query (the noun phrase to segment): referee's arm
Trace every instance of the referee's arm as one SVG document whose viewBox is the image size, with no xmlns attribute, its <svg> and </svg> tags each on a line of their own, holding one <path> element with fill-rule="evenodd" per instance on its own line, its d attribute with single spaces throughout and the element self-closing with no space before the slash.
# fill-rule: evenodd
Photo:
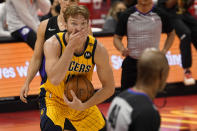
<svg viewBox="0 0 197 131">
<path fill-rule="evenodd" d="M 173 43 L 175 36 L 175 30 L 173 30 L 169 33 L 167 33 L 167 38 L 165 42 L 164 46 L 162 50 L 162 52 L 167 53 L 168 49 L 169 50 Z"/>
<path fill-rule="evenodd" d="M 113 42 L 116 49 L 121 52 L 123 51 L 125 47 L 124 46 L 122 42 L 122 40 L 123 36 L 120 36 L 115 34 L 114 37 Z"/>
<path fill-rule="evenodd" d="M 124 56 L 128 56 L 129 52 L 128 48 L 126 46 L 125 48 L 122 42 L 123 36 L 127 34 L 126 31 L 127 33 L 127 26 L 128 16 L 130 15 L 126 14 L 121 14 L 120 18 L 116 26 L 115 34 L 114 35 L 113 39 L 113 43 L 116 49 Z"/>
</svg>

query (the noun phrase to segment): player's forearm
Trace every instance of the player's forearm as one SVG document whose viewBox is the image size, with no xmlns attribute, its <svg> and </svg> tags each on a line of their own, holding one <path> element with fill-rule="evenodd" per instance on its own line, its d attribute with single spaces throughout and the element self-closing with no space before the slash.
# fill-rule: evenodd
<svg viewBox="0 0 197 131">
<path fill-rule="evenodd" d="M 113 82 L 110 86 L 104 87 L 98 90 L 85 104 L 85 109 L 86 109 L 95 105 L 97 105 L 103 102 L 113 95 L 115 91 L 115 86 L 114 88 Z"/>
<path fill-rule="evenodd" d="M 122 43 L 122 38 L 116 35 L 114 37 L 114 45 L 117 50 L 121 52 L 124 50 L 124 45 Z"/>
<path fill-rule="evenodd" d="M 165 42 L 164 47 L 162 51 L 165 53 L 169 50 L 173 43 L 175 36 L 175 31 L 174 30 L 168 34 L 167 37 L 166 41 Z"/>
<path fill-rule="evenodd" d="M 52 84 L 57 85 L 59 85 L 62 80 L 63 82 L 63 80 L 65 77 L 71 62 L 73 55 L 74 51 L 72 49 L 68 48 L 66 48 L 63 53 L 62 55 L 56 64 L 54 65 L 53 66 L 50 70 L 49 72 L 48 70 L 49 78 Z"/>
<path fill-rule="evenodd" d="M 25 84 L 29 85 L 39 70 L 41 63 L 41 59 L 37 59 L 33 56 L 31 60 L 29 65 L 26 79 Z"/>
</svg>

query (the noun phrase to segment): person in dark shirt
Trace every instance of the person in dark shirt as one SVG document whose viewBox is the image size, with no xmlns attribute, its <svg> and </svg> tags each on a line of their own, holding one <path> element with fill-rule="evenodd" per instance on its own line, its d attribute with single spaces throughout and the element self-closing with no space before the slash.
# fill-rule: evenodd
<svg viewBox="0 0 197 131">
<path fill-rule="evenodd" d="M 193 43 L 194 46 L 197 50 L 197 20 L 188 12 L 188 8 L 193 4 L 192 0 L 188 0 L 187 3 L 184 3 L 186 1 L 182 0 L 158 0 L 158 6 L 160 7 L 170 14 L 172 19 L 170 19 L 170 21 L 172 24 L 176 32 L 176 33 L 180 40 L 180 50 L 181 54 L 182 66 L 184 70 L 184 84 L 187 85 L 191 85 L 195 84 L 195 80 L 192 76 L 191 70 L 190 69 L 192 65 L 191 47 L 191 43 Z M 183 3 L 179 3 L 182 1 Z"/>
<path fill-rule="evenodd" d="M 107 131 L 159 131 L 161 121 L 160 119 L 160 115 L 155 106 L 153 101 L 156 96 L 158 92 L 162 91 L 164 89 L 169 70 L 168 62 L 164 54 L 158 50 L 154 48 L 147 48 L 143 53 L 140 58 L 138 64 L 138 73 L 137 82 L 135 86 L 124 91 L 114 98 L 111 104 L 107 115 L 108 121 L 107 127 Z"/>
</svg>

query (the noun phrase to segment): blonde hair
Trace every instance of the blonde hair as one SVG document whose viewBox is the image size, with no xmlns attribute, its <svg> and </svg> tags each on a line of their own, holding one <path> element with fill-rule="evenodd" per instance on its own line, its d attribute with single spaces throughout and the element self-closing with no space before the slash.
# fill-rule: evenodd
<svg viewBox="0 0 197 131">
<path fill-rule="evenodd" d="M 82 15 L 88 22 L 89 20 L 89 12 L 87 8 L 85 6 L 82 5 L 78 6 L 71 6 L 67 7 L 67 9 L 63 12 L 63 16 L 66 23 L 69 17 L 73 17 L 77 15 Z"/>
</svg>

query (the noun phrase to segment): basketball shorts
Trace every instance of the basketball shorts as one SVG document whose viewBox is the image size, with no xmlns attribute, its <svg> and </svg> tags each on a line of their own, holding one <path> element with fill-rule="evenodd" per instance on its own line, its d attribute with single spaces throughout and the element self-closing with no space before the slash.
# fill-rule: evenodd
<svg viewBox="0 0 197 131">
<path fill-rule="evenodd" d="M 63 100 L 54 96 L 43 88 L 41 88 L 40 97 L 40 103 L 41 113 L 40 117 L 41 121 L 40 126 L 42 131 L 47 131 L 51 129 L 53 129 L 55 131 L 61 131 L 64 129 L 64 125 L 71 125 L 69 129 L 68 127 L 67 129 L 81 131 L 104 131 L 106 128 L 106 124 L 105 119 L 100 111 L 97 106 L 94 106 L 87 109 L 83 111 L 78 111 L 71 108 L 66 105 Z"/>
</svg>

